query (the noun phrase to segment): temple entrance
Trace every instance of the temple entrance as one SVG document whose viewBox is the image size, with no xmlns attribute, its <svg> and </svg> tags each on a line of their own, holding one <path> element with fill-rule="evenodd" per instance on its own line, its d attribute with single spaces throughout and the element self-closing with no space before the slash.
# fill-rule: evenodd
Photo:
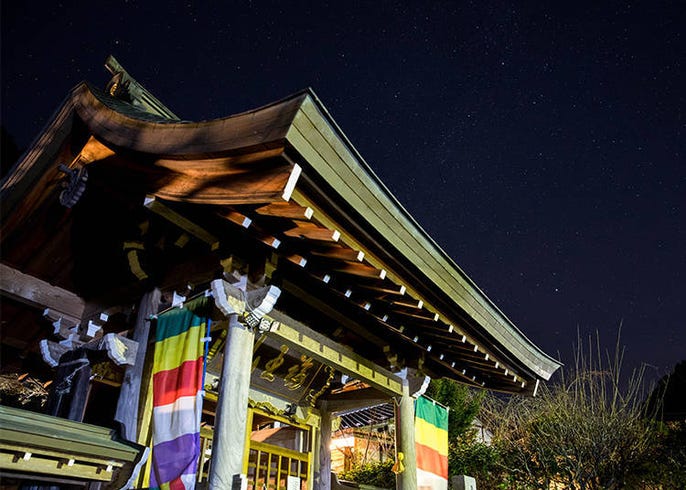
<svg viewBox="0 0 686 490">
<path fill-rule="evenodd" d="M 249 419 L 250 427 L 250 440 L 245 472 L 248 480 L 248 490 L 306 490 L 311 487 L 312 448 L 315 446 L 312 439 L 314 432 L 311 427 L 299 424 L 285 418 L 268 414 L 258 409 L 250 409 Z"/>
</svg>

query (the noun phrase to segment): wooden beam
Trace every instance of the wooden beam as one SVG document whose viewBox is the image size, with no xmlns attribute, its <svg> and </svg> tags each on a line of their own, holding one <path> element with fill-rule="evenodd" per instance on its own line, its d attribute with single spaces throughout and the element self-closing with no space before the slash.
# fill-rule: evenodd
<svg viewBox="0 0 686 490">
<path fill-rule="evenodd" d="M 361 262 L 364 258 L 364 252 L 341 246 L 334 246 L 321 249 L 314 249 L 310 251 L 311 255 L 318 258 L 328 260 L 332 260 L 354 262 Z"/>
<path fill-rule="evenodd" d="M 219 210 L 216 214 L 221 217 L 241 227 L 246 228 L 250 227 L 252 220 L 248 217 L 232 209 L 227 209 Z"/>
<path fill-rule="evenodd" d="M 339 231 L 321 227 L 314 225 L 305 226 L 300 224 L 299 225 L 284 232 L 285 236 L 293 238 L 305 239 L 309 240 L 327 242 L 337 242 L 341 236 Z"/>
<path fill-rule="evenodd" d="M 269 314 L 270 319 L 276 320 L 270 330 L 268 335 L 274 335 L 285 343 L 304 352 L 318 361 L 331 366 L 352 377 L 363 381 L 392 396 L 402 393 L 401 381 L 398 377 L 336 342 L 275 310 Z"/>
<path fill-rule="evenodd" d="M 53 313 L 66 319 L 75 324 L 80 323 L 85 307 L 85 301 L 77 295 L 60 287 L 55 286 L 35 277 L 21 272 L 5 264 L 0 264 L 0 294 L 37 308 L 44 309 L 50 309 Z"/>
<path fill-rule="evenodd" d="M 384 279 L 386 276 L 386 271 L 383 269 L 378 269 L 367 265 L 356 263 L 348 263 L 343 265 L 332 268 L 332 272 L 341 273 L 358 277 L 373 279 Z"/>
<path fill-rule="evenodd" d="M 261 216 L 266 216 L 298 220 L 310 220 L 314 214 L 312 208 L 300 206 L 292 202 L 274 202 L 258 208 L 254 211 Z"/>
<path fill-rule="evenodd" d="M 154 196 L 150 195 L 144 199 L 144 206 L 153 212 L 166 219 L 185 231 L 211 246 L 212 251 L 219 248 L 219 239 L 206 230 L 170 208 Z"/>
</svg>

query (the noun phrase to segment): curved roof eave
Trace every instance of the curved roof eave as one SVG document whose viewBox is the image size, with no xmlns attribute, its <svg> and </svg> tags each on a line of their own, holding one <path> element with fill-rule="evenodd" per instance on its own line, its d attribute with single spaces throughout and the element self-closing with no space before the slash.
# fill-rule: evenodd
<svg viewBox="0 0 686 490">
<path fill-rule="evenodd" d="M 351 206 L 403 256 L 425 274 L 427 279 L 479 325 L 492 338 L 523 366 L 546 381 L 562 364 L 543 352 L 516 327 L 417 223 L 379 179 L 345 135 L 310 88 L 263 107 L 221 119 L 199 122 L 155 120 L 132 111 L 125 113 L 115 105 L 106 103 L 112 98 L 83 82 L 76 86 L 46 129 L 19 163 L 17 168 L 26 167 L 39 160 L 47 147 L 42 140 L 46 135 L 64 132 L 63 125 L 75 111 L 94 134 L 110 145 L 145 153 L 176 157 L 208 156 L 268 148 L 286 142 L 305 157 L 307 165 L 322 178 Z M 321 150 L 307 151 L 313 143 L 326 145 L 330 158 L 323 157 Z M 3 184 L 3 194 L 7 186 L 6 180 Z"/>
<path fill-rule="evenodd" d="M 314 157 L 308 163 L 380 233 L 415 265 L 427 275 L 434 285 L 444 291 L 490 335 L 532 372 L 547 381 L 562 364 L 544 352 L 528 339 L 423 229 L 404 208 L 377 176 L 341 130 L 313 91 L 308 89 L 308 99 L 304 101 L 287 138 L 290 144 Z M 321 151 L 307 153 L 308 136 L 302 128 L 307 124 L 317 137 L 329 145 L 335 155 L 335 162 L 323 157 Z"/>
</svg>

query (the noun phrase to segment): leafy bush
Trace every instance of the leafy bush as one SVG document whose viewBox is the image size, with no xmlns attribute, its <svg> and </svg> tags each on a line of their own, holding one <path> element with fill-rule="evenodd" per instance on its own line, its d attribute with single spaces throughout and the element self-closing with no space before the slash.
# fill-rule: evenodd
<svg viewBox="0 0 686 490">
<path fill-rule="evenodd" d="M 342 472 L 339 476 L 340 479 L 373 486 L 390 489 L 395 487 L 396 482 L 395 475 L 392 471 L 394 461 L 389 460 L 382 462 L 368 462 L 356 465 L 348 471 Z"/>
</svg>

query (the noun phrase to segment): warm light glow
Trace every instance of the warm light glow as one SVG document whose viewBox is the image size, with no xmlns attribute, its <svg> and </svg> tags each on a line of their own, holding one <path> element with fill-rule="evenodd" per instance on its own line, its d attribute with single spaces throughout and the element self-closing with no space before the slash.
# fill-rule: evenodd
<svg viewBox="0 0 686 490">
<path fill-rule="evenodd" d="M 354 447 L 355 443 L 355 438 L 352 436 L 348 436 L 346 437 L 337 438 L 332 440 L 330 448 L 331 450 L 336 449 L 350 448 Z"/>
</svg>

